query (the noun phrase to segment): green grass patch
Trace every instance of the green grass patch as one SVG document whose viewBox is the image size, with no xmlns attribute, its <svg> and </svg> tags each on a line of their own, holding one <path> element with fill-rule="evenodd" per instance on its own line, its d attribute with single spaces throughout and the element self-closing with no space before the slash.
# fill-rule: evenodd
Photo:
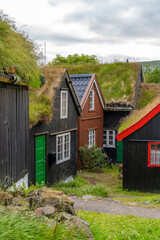
<svg viewBox="0 0 160 240">
<path fill-rule="evenodd" d="M 148 218 L 143 218 L 139 217 L 129 216 L 126 215 L 122 216 L 111 214 L 98 213 L 90 212 L 78 211 L 78 216 L 89 222 L 90 227 L 95 240 L 113 239 L 124 240 L 129 240 L 133 239 L 142 240 L 160 239 L 159 237 L 160 235 L 160 230 L 159 226 L 160 224 L 160 220 Z"/>
<path fill-rule="evenodd" d="M 14 212 L 0 212 L 0 239 L 5 239 L 10 240 L 17 239 L 49 239 L 53 239 L 54 235 L 53 232 L 53 228 L 48 226 L 48 222 L 46 222 L 41 219 L 37 219 L 33 216 Z"/>
<path fill-rule="evenodd" d="M 140 204 L 146 203 L 149 204 L 153 204 L 158 207 L 160 207 L 160 196 L 159 194 L 147 193 L 139 193 L 139 196 L 137 192 L 135 192 L 137 193 L 133 192 L 132 196 L 135 196 L 135 198 L 123 198 L 119 197 L 115 199 L 118 200 L 125 202 L 123 203 L 127 203 L 128 201 L 128 203 L 133 202 Z M 137 195 L 137 199 L 136 197 Z"/>
<path fill-rule="evenodd" d="M 38 65 L 37 64 L 38 56 L 37 51 L 37 47 L 29 38 L 24 32 L 20 32 L 16 27 L 14 22 L 6 15 L 5 16 L 1 10 L 0 13 L 0 71 L 8 70 L 11 66 L 15 66 L 16 68 L 16 74 L 22 78 L 26 78 L 30 81 L 29 82 L 32 87 L 39 88 L 41 83 L 40 80 L 40 69 Z"/>
<path fill-rule="evenodd" d="M 50 239 L 59 240 L 64 240 L 68 239 L 69 240 L 73 240 L 77 239 L 82 240 L 86 239 L 81 231 L 75 228 L 75 226 L 68 227 L 64 222 L 59 222 L 61 223 L 56 222 L 56 221 L 52 223 L 40 216 L 34 216 L 33 214 L 29 213 L 22 213 L 7 211 L 1 211 L 1 208 L 0 211 L 0 239 L 5 240 L 5 239 L 10 240 L 15 240 L 13 239 L 19 240 L 24 239 L 26 240 L 31 239 L 52 240 Z"/>
<path fill-rule="evenodd" d="M 137 104 L 137 108 L 138 110 L 143 108 L 148 104 L 155 98 L 156 94 L 155 90 L 148 90 L 146 89 L 141 95 L 138 100 Z"/>
<path fill-rule="evenodd" d="M 64 182 L 66 181 L 62 181 L 56 184 L 51 188 L 53 189 L 60 190 L 64 192 L 66 194 L 70 193 L 74 193 L 79 197 L 86 195 L 92 195 L 102 197 L 106 197 L 108 196 L 108 192 L 105 186 L 99 184 L 93 185 L 89 184 L 89 182 L 82 178 L 78 177 L 74 177 L 74 181 L 66 183 Z"/>
<path fill-rule="evenodd" d="M 44 120 L 48 122 L 50 119 L 52 115 L 52 108 L 50 99 L 46 96 L 37 97 L 37 96 L 34 90 L 32 89 L 29 93 L 29 121 L 31 125 L 34 124 L 36 124 L 38 120 L 39 121 Z"/>
<path fill-rule="evenodd" d="M 56 65 L 56 67 L 60 67 L 67 68 L 69 74 L 83 74 L 96 73 L 99 83 L 103 93 L 103 95 L 106 101 L 117 100 L 123 100 L 132 101 L 134 97 L 134 90 L 135 88 L 138 75 L 139 68 L 139 64 L 135 63 L 124 63 L 102 64 L 94 63 L 92 64 L 78 64 L 74 65 L 66 64 Z"/>
</svg>

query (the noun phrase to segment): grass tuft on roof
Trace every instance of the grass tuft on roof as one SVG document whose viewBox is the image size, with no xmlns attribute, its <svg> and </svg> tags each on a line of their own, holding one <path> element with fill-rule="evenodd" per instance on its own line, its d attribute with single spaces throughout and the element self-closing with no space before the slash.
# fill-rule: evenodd
<svg viewBox="0 0 160 240">
<path fill-rule="evenodd" d="M 45 83 L 40 89 L 30 88 L 29 97 L 29 118 L 30 128 L 34 126 L 39 122 L 44 122 L 48 124 L 51 120 L 53 111 L 52 111 L 55 98 L 55 93 L 61 82 L 63 74 L 64 74 L 64 69 L 60 68 L 46 66 L 41 69 L 41 70 L 45 79 Z"/>
<path fill-rule="evenodd" d="M 69 74 L 90 74 L 95 73 L 98 79 L 104 98 L 106 102 L 115 100 L 116 101 L 130 102 L 132 103 L 134 99 L 134 95 L 135 91 L 136 83 L 138 77 L 138 73 L 140 68 L 140 64 L 136 63 L 126 63 L 116 62 L 118 63 L 108 64 L 91 63 L 89 64 L 79 64 L 73 65 L 67 64 L 57 65 L 57 67 L 60 67 L 67 68 Z"/>
<path fill-rule="evenodd" d="M 21 77 L 21 78 L 28 79 L 29 81 L 30 86 L 37 88 L 40 87 L 40 70 L 37 64 L 38 57 L 37 50 L 37 49 L 34 43 L 28 37 L 23 31 L 23 33 L 18 30 L 15 25 L 14 21 L 12 21 L 6 14 L 5 16 L 1 10 L 0 12 L 0 71 L 3 72 L 8 72 L 13 65 L 14 67 L 17 75 Z"/>
<path fill-rule="evenodd" d="M 153 109 L 155 107 L 160 103 L 160 93 L 152 102 L 148 104 L 143 108 L 139 110 L 135 110 L 129 115 L 124 119 L 123 120 L 119 129 L 118 128 L 118 133 L 122 132 L 124 130 L 137 122 Z"/>
</svg>

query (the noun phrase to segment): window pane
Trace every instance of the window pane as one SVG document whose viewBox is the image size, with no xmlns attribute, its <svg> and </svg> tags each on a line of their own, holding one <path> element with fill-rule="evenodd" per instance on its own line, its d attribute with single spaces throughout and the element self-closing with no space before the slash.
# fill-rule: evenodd
<svg viewBox="0 0 160 240">
<path fill-rule="evenodd" d="M 155 144 L 152 143 L 151 146 L 151 164 L 155 165 L 156 164 L 155 157 L 155 146 L 156 148 Z"/>
<path fill-rule="evenodd" d="M 90 93 L 90 110 L 93 110 L 94 108 L 94 90 L 91 90 Z"/>
<path fill-rule="evenodd" d="M 113 136 L 113 131 L 109 131 L 109 136 Z"/>
<path fill-rule="evenodd" d="M 155 158 L 151 158 L 151 164 L 155 165 Z"/>
<path fill-rule="evenodd" d="M 57 160 L 60 161 L 67 159 L 69 159 L 70 155 L 70 134 L 65 134 L 61 136 L 58 136 L 57 139 Z"/>
</svg>

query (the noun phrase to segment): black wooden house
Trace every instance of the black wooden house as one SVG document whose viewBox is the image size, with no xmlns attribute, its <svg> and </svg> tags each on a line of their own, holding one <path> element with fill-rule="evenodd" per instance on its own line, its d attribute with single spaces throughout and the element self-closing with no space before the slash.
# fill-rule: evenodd
<svg viewBox="0 0 160 240">
<path fill-rule="evenodd" d="M 133 88 L 133 94 L 131 100 L 125 100 L 121 99 L 118 101 L 112 100 L 114 101 L 107 102 L 106 100 L 106 104 L 104 108 L 104 119 L 103 140 L 103 146 L 104 150 L 109 156 L 112 160 L 114 162 L 123 162 L 123 159 L 119 153 L 123 148 L 123 144 L 122 146 L 121 142 L 117 142 L 116 137 L 118 130 L 123 119 L 132 112 L 133 109 L 135 109 L 137 102 L 138 93 L 141 81 L 142 83 L 143 81 L 143 77 L 142 68 L 140 64 L 138 64 L 138 70 L 139 71 L 135 70 L 135 77 L 134 75 L 135 80 L 135 84 Z"/>
<path fill-rule="evenodd" d="M 52 116 L 47 122 L 46 119 L 45 112 L 43 117 L 36 122 L 36 124 L 32 125 L 30 129 L 30 146 L 31 151 L 30 160 L 29 180 L 33 183 L 42 183 L 51 184 L 58 180 L 62 180 L 72 175 L 75 175 L 77 170 L 77 137 L 78 117 L 81 113 L 81 109 L 78 98 L 74 90 L 72 83 L 66 69 L 57 69 L 53 67 L 45 67 L 43 70 L 43 74 L 46 80 L 46 82 L 42 88 L 41 96 L 45 95 L 50 96 L 52 102 L 51 106 L 52 110 Z"/>
<path fill-rule="evenodd" d="M 129 127 L 125 130 L 118 134 L 116 137 L 118 141 L 123 140 L 123 188 L 129 190 L 137 190 L 145 192 L 160 192 L 160 126 L 160 104 L 159 104 L 136 123 Z"/>
<path fill-rule="evenodd" d="M 22 185 L 22 180 L 24 180 L 27 188 L 28 184 L 27 171 L 29 156 L 29 150 L 28 146 L 29 140 L 29 100 L 28 85 L 22 81 L 17 84 L 17 79 L 14 75 L 10 74 L 1 74 L 0 79 L 0 179 L 1 183 L 5 182 L 9 184 L 16 182 L 20 180 Z"/>
</svg>

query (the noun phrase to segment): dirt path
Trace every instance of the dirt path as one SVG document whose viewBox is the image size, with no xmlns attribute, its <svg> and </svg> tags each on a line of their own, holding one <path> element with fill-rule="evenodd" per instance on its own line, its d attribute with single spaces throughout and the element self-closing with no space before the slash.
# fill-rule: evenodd
<svg viewBox="0 0 160 240">
<path fill-rule="evenodd" d="M 90 211 L 96 212 L 113 214 L 120 215 L 132 215 L 142 217 L 154 218 L 159 219 L 160 217 L 160 208 L 154 208 L 150 206 L 148 207 L 134 206 L 134 202 L 133 205 L 126 205 L 121 202 L 121 201 L 110 199 L 112 198 L 101 198 L 97 197 L 95 198 L 87 196 L 84 197 L 80 198 L 74 197 L 70 197 L 74 202 L 75 209 L 79 210 Z"/>
</svg>

